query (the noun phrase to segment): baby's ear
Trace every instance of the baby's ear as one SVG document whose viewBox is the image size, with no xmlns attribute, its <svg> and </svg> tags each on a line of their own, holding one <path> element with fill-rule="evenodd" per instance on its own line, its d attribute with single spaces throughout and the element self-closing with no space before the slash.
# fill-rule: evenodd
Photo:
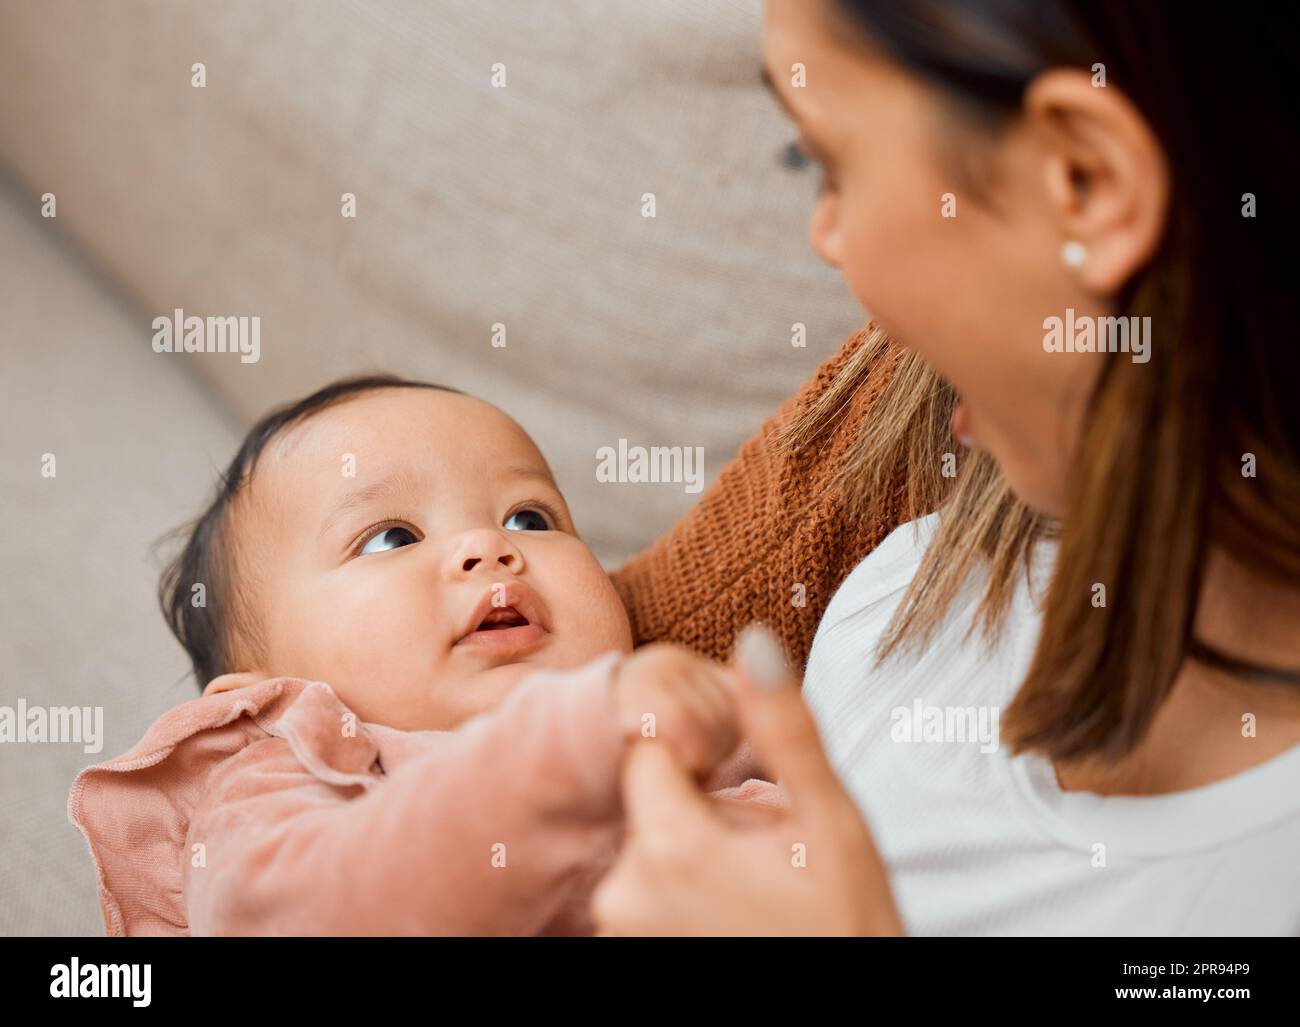
<svg viewBox="0 0 1300 1027">
<path fill-rule="evenodd" d="M 210 680 L 202 693 L 204 697 L 249 686 L 265 679 L 271 675 L 261 671 L 255 670 L 243 672 L 223 674 Z"/>
</svg>

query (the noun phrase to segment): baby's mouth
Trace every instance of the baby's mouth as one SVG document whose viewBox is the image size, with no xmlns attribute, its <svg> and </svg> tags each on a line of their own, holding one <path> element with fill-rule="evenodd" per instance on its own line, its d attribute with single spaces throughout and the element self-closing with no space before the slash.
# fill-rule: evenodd
<svg viewBox="0 0 1300 1027">
<path fill-rule="evenodd" d="M 544 638 L 545 632 L 540 625 L 532 623 L 521 613 L 512 606 L 490 611 L 475 629 L 457 641 L 457 647 L 470 646 L 498 653 L 510 653 L 532 648 Z"/>
<path fill-rule="evenodd" d="M 483 631 L 506 630 L 516 627 L 529 625 L 528 619 L 513 607 L 506 607 L 502 609 L 495 609 L 488 613 L 475 631 Z"/>
<path fill-rule="evenodd" d="M 520 583 L 513 582 L 505 586 L 497 586 L 481 600 L 471 618 L 472 626 L 456 641 L 456 648 L 469 647 L 496 655 L 516 655 L 537 647 L 549 633 L 542 623 L 542 608 L 533 593 Z"/>
</svg>

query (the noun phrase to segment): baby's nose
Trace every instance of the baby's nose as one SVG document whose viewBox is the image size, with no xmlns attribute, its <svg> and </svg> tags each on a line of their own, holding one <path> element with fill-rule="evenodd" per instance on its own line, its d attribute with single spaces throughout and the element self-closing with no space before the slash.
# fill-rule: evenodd
<svg viewBox="0 0 1300 1027">
<path fill-rule="evenodd" d="M 458 540 L 453 550 L 450 569 L 452 576 L 466 576 L 476 569 L 491 572 L 503 567 L 515 574 L 521 573 L 525 564 L 522 554 L 505 535 L 499 532 L 487 529 L 478 529 L 464 533 Z"/>
</svg>

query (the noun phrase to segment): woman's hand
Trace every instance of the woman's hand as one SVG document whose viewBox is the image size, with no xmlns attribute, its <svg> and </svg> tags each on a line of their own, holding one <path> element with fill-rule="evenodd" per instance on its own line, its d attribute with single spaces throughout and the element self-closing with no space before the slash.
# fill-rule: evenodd
<svg viewBox="0 0 1300 1027">
<path fill-rule="evenodd" d="M 734 690 L 740 725 L 766 768 L 778 777 L 791 806 L 782 816 L 743 825 L 723 815 L 702 795 L 686 769 L 665 746 L 638 741 L 624 765 L 623 790 L 629 833 L 624 849 L 593 895 L 593 914 L 600 933 L 626 935 L 686 935 L 902 934 L 902 929 L 883 866 L 861 815 L 827 762 L 813 719 L 771 636 L 750 631 L 741 640 Z"/>
</svg>

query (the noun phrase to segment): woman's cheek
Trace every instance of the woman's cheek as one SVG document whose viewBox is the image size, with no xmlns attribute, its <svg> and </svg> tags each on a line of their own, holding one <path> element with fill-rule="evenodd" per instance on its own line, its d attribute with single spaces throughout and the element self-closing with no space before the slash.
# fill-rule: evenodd
<svg viewBox="0 0 1300 1027">
<path fill-rule="evenodd" d="M 951 381 L 958 381 L 980 357 L 971 337 L 985 321 L 976 314 L 982 311 L 978 270 L 962 255 L 971 242 L 962 238 L 963 226 L 943 220 L 937 198 L 932 210 L 918 205 L 866 205 L 853 209 L 846 238 L 844 276 L 858 301 L 899 343 L 916 350 L 925 361 Z"/>
<path fill-rule="evenodd" d="M 933 308 L 936 290 L 942 288 L 942 280 L 929 273 L 924 230 L 930 226 L 918 225 L 897 207 L 877 205 L 859 191 L 842 194 L 837 201 L 839 269 L 854 296 L 871 317 L 893 325 L 895 331 L 908 332 L 918 308 Z M 922 292 L 930 298 L 922 305 L 912 296 Z"/>
</svg>

